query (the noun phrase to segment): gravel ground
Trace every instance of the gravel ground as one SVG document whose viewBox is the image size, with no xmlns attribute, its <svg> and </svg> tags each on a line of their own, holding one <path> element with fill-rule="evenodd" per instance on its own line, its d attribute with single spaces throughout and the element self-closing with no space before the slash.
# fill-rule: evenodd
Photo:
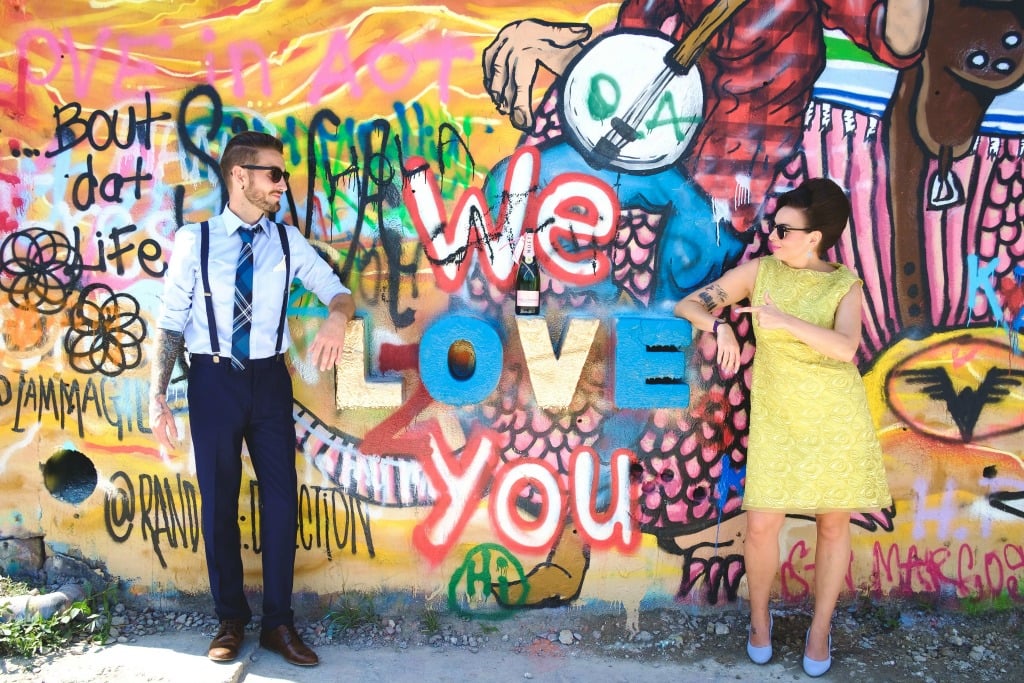
<svg viewBox="0 0 1024 683">
<path fill-rule="evenodd" d="M 406 606 L 392 613 L 352 610 L 339 613 L 348 618 L 333 622 L 329 617 L 297 624 L 305 640 L 319 650 L 341 644 L 358 650 L 381 648 L 400 650 L 423 647 L 479 653 L 511 651 L 541 656 L 607 659 L 647 663 L 654 669 L 667 665 L 712 660 L 724 665 L 745 662 L 746 614 L 734 607 L 726 610 L 683 606 L 642 611 L 639 633 L 627 632 L 624 612 L 569 608 L 525 610 L 501 621 L 473 619 Z M 833 639 L 834 666 L 827 678 L 836 681 L 906 681 L 944 682 L 1024 681 L 1024 605 L 971 613 L 917 603 L 905 604 L 886 598 L 877 603 L 864 599 L 843 603 L 834 620 Z M 175 631 L 192 631 L 212 637 L 218 622 L 205 614 L 117 604 L 110 609 L 110 642 L 133 643 L 138 639 Z M 785 675 L 770 680 L 804 679 L 799 663 L 810 613 L 802 608 L 780 607 L 774 609 L 776 661 L 786 664 Z M 47 663 L 67 654 L 61 652 L 34 659 L 4 661 L 1 673 L 23 674 L 45 671 Z M 76 651 L 100 646 L 78 643 L 67 648 Z"/>
</svg>

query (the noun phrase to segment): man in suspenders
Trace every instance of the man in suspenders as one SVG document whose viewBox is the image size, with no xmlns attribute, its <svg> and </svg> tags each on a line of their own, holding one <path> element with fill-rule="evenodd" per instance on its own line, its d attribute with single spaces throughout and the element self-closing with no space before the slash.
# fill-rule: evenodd
<svg viewBox="0 0 1024 683">
<path fill-rule="evenodd" d="M 179 436 L 165 396 L 173 366 L 184 351 L 189 359 L 187 395 L 190 427 L 202 505 L 202 527 L 210 586 L 220 627 L 207 652 L 211 660 L 229 661 L 237 657 L 252 612 L 244 594 L 238 505 L 242 471 L 241 446 L 246 443 L 260 489 L 263 597 L 260 644 L 295 665 L 315 666 L 319 659 L 295 631 L 291 606 L 297 527 L 297 484 L 292 386 L 284 355 L 291 341 L 285 321 L 290 283 L 296 278 L 328 306 L 328 315 L 309 349 L 312 361 L 322 372 L 333 368 L 342 351 L 346 325 L 355 312 L 350 291 L 295 227 L 271 222 L 287 189 L 282 143 L 268 134 L 250 131 L 233 136 L 223 151 L 219 167 L 230 194 L 224 212 L 200 224 L 185 225 L 177 231 L 163 290 L 151 389 L 151 428 L 158 442 L 170 451 Z"/>
</svg>

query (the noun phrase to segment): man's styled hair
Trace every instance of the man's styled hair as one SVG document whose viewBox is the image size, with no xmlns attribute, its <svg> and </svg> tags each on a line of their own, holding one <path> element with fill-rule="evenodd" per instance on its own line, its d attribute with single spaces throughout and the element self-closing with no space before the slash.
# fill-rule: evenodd
<svg viewBox="0 0 1024 683">
<path fill-rule="evenodd" d="M 848 222 L 851 212 L 850 202 L 843 189 L 829 178 L 814 178 L 806 181 L 794 189 L 783 194 L 777 199 L 776 210 L 787 207 L 801 210 L 807 219 L 807 227 L 820 232 L 822 237 L 817 249 L 819 256 L 823 256 L 839 239 Z"/>
<path fill-rule="evenodd" d="M 236 166 L 256 163 L 260 149 L 270 149 L 283 154 L 283 143 L 277 138 L 266 133 L 254 131 L 244 131 L 233 136 L 228 142 L 221 156 L 220 167 L 222 176 L 226 181 L 230 176 L 231 169 Z"/>
</svg>

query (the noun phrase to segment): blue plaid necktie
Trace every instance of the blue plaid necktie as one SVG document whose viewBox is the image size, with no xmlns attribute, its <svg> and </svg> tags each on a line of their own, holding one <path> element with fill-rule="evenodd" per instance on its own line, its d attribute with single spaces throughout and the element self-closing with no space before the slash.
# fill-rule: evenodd
<svg viewBox="0 0 1024 683">
<path fill-rule="evenodd" d="M 245 364 L 249 359 L 250 347 L 250 335 L 252 316 L 252 303 L 254 263 L 252 243 L 255 233 L 260 230 L 260 224 L 251 227 L 245 226 L 237 231 L 243 242 L 237 260 L 234 301 L 234 311 L 231 352 L 232 367 L 237 370 L 244 370 Z"/>
</svg>

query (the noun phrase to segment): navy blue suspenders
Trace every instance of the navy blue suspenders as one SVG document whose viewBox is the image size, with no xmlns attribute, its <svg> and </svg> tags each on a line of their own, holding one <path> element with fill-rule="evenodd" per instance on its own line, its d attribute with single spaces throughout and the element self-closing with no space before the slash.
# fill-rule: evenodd
<svg viewBox="0 0 1024 683">
<path fill-rule="evenodd" d="M 208 261 L 209 253 L 209 222 L 204 220 L 201 224 L 201 252 L 200 257 L 203 288 L 203 296 L 206 308 L 210 338 L 211 352 L 214 362 L 219 362 L 219 344 L 212 300 L 212 292 L 209 281 Z"/>
<path fill-rule="evenodd" d="M 276 347 L 278 353 L 283 353 L 282 347 L 291 285 L 290 249 L 285 226 L 283 223 L 277 222 L 277 226 L 285 260 L 286 273 L 282 303 L 277 334 L 277 342 Z"/>
<path fill-rule="evenodd" d="M 200 226 L 201 237 L 200 252 L 201 274 L 203 286 L 203 297 L 205 302 L 210 338 L 211 352 L 214 362 L 219 362 L 219 343 L 212 299 L 212 291 L 210 286 L 208 265 L 209 251 L 209 221 L 203 221 Z M 291 278 L 290 249 L 285 224 L 276 222 L 285 260 L 286 274 L 276 344 L 277 353 L 283 353 L 284 334 L 291 284 Z"/>
</svg>

